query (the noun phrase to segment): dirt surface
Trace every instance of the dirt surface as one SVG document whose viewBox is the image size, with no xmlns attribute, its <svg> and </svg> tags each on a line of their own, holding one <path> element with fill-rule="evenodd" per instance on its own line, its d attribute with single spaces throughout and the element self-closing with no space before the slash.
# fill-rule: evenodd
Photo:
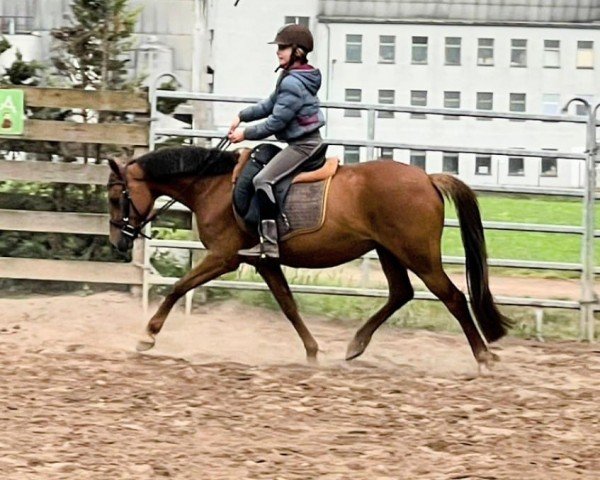
<svg viewBox="0 0 600 480">
<path fill-rule="evenodd" d="M 133 348 L 145 322 L 138 301 L 124 294 L 108 293 L 82 297 L 71 296 L 0 300 L 0 360 L 1 364 L 0 403 L 0 479 L 370 479 L 600 479 L 600 347 L 572 342 L 544 344 L 507 338 L 494 347 L 502 360 L 492 372 L 479 375 L 464 337 L 382 328 L 361 360 L 346 364 L 342 359 L 356 326 L 306 318 L 323 351 L 319 367 L 305 365 L 301 344 L 281 314 L 231 302 L 207 305 L 186 318 L 178 309 L 169 320 L 150 354 L 137 354 Z"/>
</svg>

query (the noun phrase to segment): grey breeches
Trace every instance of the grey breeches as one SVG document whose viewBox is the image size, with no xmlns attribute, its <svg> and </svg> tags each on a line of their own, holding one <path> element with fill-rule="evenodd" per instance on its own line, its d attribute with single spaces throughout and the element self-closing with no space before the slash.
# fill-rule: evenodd
<svg viewBox="0 0 600 480">
<path fill-rule="evenodd" d="M 272 202 L 275 203 L 275 198 L 273 192 L 273 186 L 280 180 L 300 167 L 303 162 L 307 159 L 312 151 L 322 143 L 322 139 L 320 133 L 316 131 L 297 141 L 291 140 L 288 146 L 280 152 L 254 177 L 253 182 L 256 191 L 261 190 L 265 193 Z"/>
</svg>

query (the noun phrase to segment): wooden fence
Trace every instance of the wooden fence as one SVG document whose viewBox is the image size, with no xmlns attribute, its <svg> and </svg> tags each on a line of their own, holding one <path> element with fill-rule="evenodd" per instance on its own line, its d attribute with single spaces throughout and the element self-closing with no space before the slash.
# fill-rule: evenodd
<svg viewBox="0 0 600 480">
<path fill-rule="evenodd" d="M 142 250 L 137 248 L 131 263 L 98 262 L 0 257 L 0 278 L 28 279 L 142 285 L 141 256 Z M 2 136 L 0 140 L 71 142 L 80 144 L 129 146 L 142 153 L 148 147 L 149 133 L 148 117 L 143 122 L 125 123 L 78 123 L 74 122 L 30 119 L 25 121 L 24 134 L 17 136 Z M 150 111 L 147 94 L 116 91 L 87 91 L 67 89 L 24 87 L 26 107 L 40 107 L 134 113 L 147 117 Z M 0 210 L 0 230 L 101 235 L 108 235 L 108 214 Z M 95 164 L 0 160 L 0 181 L 12 180 L 26 182 L 63 183 L 93 185 L 105 185 L 109 172 L 108 166 Z"/>
</svg>

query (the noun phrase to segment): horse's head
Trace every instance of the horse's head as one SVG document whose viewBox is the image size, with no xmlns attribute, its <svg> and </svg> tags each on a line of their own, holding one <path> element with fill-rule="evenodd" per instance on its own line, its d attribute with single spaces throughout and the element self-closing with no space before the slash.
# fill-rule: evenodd
<svg viewBox="0 0 600 480">
<path fill-rule="evenodd" d="M 136 163 L 121 164 L 110 158 L 109 163 L 111 170 L 107 184 L 110 224 L 109 241 L 119 252 L 127 252 L 132 248 L 134 240 L 140 235 L 153 206 L 154 199 L 143 177 L 143 172 Z"/>
</svg>

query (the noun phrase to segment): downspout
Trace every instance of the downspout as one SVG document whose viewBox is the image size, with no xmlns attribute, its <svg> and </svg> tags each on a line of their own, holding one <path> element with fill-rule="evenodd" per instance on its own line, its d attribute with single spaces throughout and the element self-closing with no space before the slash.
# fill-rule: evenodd
<svg viewBox="0 0 600 480">
<path fill-rule="evenodd" d="M 327 77 L 326 98 L 326 102 L 330 101 L 330 87 L 333 70 L 330 58 L 331 56 L 330 48 L 331 38 L 331 32 L 329 23 L 324 23 L 327 30 L 327 55 L 326 59 L 327 63 Z M 329 126 L 329 109 L 327 109 L 325 113 L 326 115 L 325 134 L 325 138 L 329 137 L 328 136 Z"/>
<path fill-rule="evenodd" d="M 202 12 L 204 7 L 204 4 L 203 0 L 194 0 L 194 9 L 193 13 L 194 17 L 192 39 L 193 44 L 192 49 L 192 79 L 191 84 L 192 92 L 196 93 L 202 91 L 203 65 L 205 50 L 203 47 L 204 33 Z"/>
</svg>

